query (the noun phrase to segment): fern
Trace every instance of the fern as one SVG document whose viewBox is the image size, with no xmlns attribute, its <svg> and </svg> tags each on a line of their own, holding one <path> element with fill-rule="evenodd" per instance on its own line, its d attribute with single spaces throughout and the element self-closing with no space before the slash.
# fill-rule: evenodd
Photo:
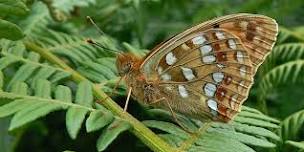
<svg viewBox="0 0 304 152">
<path fill-rule="evenodd" d="M 201 129 L 198 124 L 189 119 L 184 117 L 183 119 L 188 119 L 187 121 L 183 121 L 185 126 L 191 126 L 192 130 L 196 132 L 194 134 L 190 134 L 181 129 L 177 126 L 173 124 L 163 121 L 149 120 L 142 122 L 151 128 L 155 128 L 164 132 L 159 135 L 162 137 L 169 143 L 174 146 L 180 151 L 248 151 L 255 151 L 248 146 L 254 146 L 266 148 L 272 148 L 276 145 L 270 141 L 272 140 L 279 141 L 281 138 L 266 128 L 279 128 L 278 124 L 279 121 L 264 115 L 258 111 L 247 107 L 244 107 L 242 112 L 237 117 L 234 121 L 228 124 L 215 122 L 204 123 Z M 161 115 L 168 115 L 164 117 L 166 117 L 170 114 L 161 110 L 152 109 L 151 112 L 154 115 L 158 117 Z M 248 118 L 251 121 L 247 121 Z M 194 129 L 193 126 L 197 126 Z"/>
<path fill-rule="evenodd" d="M 3 38 L 11 40 L 18 40 L 23 38 L 24 37 L 24 33 L 23 32 L 19 26 L 9 21 L 2 19 L 5 17 L 9 15 L 12 15 L 21 16 L 25 14 L 29 11 L 26 5 L 21 1 L 17 1 L 4 0 L 0 1 L 1 18 L 0 21 L 0 38 Z"/>
<path fill-rule="evenodd" d="M 274 68 L 270 71 L 262 78 L 260 83 L 259 84 L 259 90 L 261 94 L 260 95 L 260 100 L 264 100 L 268 92 L 273 88 L 279 85 L 290 84 L 294 84 L 300 82 L 298 83 L 303 83 L 303 77 L 302 77 L 304 70 L 304 64 L 303 60 L 294 60 L 296 61 L 291 61 L 281 65 Z"/>
<path fill-rule="evenodd" d="M 303 128 L 304 122 L 304 111 L 302 110 L 301 110 L 289 116 L 280 123 L 281 127 L 278 131 L 280 134 L 282 141 L 280 144 L 281 149 L 285 150 L 286 151 L 292 151 L 298 148 L 302 149 L 303 151 L 303 142 L 297 142 L 298 139 L 299 141 L 301 129 Z"/>
<path fill-rule="evenodd" d="M 96 106 L 93 102 L 92 84 L 87 81 L 80 82 L 74 98 L 70 88 L 63 85 L 56 85 L 59 80 L 67 79 L 71 76 L 71 72 L 48 65 L 50 63 L 39 63 L 40 56 L 36 53 L 32 52 L 27 53 L 24 47 L 17 47 L 22 49 L 18 50 L 12 49 L 8 50 L 4 49 L 13 44 L 8 41 L 2 41 L 2 46 L 5 46 L 1 51 L 2 57 L 0 60 L 0 65 L 2 72 L 15 67 L 12 65 L 20 65 L 13 76 L 9 79 L 10 81 L 3 84 L 4 80 L 8 75 L 2 73 L 1 82 L 2 90 L 0 93 L 0 98 L 5 100 L 0 100 L 7 103 L 0 107 L 0 117 L 6 117 L 14 114 L 10 124 L 9 130 L 14 130 L 51 112 L 58 110 L 67 110 L 66 117 L 66 122 L 67 130 L 71 138 L 75 139 L 82 125 L 86 115 L 90 114 L 85 123 L 87 132 L 99 130 L 112 123 L 114 116 L 108 111 L 100 105 Z M 110 128 L 107 128 L 103 134 L 116 137 L 121 131 L 114 131 Z M 124 121 L 114 121 L 116 125 L 125 124 L 122 126 L 126 126 Z M 106 142 L 111 142 L 113 139 L 107 139 Z M 106 148 L 106 145 L 98 143 L 97 145 L 102 145 Z M 105 142 L 104 140 L 100 140 L 101 143 Z M 27 56 L 23 56 L 23 54 L 27 54 Z M 127 129 L 130 127 L 125 127 L 123 128 Z M 72 99 L 76 99 L 73 102 Z"/>
<path fill-rule="evenodd" d="M 303 151 L 304 149 L 304 141 L 299 142 L 291 141 L 286 141 L 286 145 L 287 143 L 289 145 L 297 148 L 301 150 L 298 151 Z"/>
<path fill-rule="evenodd" d="M 78 1 L 68 0 L 63 0 L 59 1 L 54 1 L 52 4 L 52 6 L 66 13 L 71 13 L 69 12 L 73 11 L 74 7 L 85 7 L 90 5 L 91 4 L 95 4 L 95 0 Z"/>
</svg>

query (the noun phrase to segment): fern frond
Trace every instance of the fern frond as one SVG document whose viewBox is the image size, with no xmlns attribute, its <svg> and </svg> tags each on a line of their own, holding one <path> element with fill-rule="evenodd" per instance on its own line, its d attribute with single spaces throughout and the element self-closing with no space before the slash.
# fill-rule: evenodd
<svg viewBox="0 0 304 152">
<path fill-rule="evenodd" d="M 143 123 L 150 127 L 163 131 L 160 136 L 169 143 L 170 143 L 181 151 L 198 151 L 196 150 L 205 151 L 212 151 L 216 152 L 223 151 L 255 151 L 248 146 L 251 146 L 267 148 L 271 148 L 275 147 L 275 143 L 272 141 L 280 141 L 280 137 L 268 129 L 271 128 L 279 128 L 278 121 L 265 115 L 258 111 L 248 107 L 244 107 L 242 112 L 237 116 L 233 122 L 229 123 L 221 123 L 217 122 L 205 123 L 200 128 L 196 126 L 196 131 L 194 135 L 186 132 L 175 125 L 171 123 L 162 121 L 151 120 L 143 121 Z M 149 111 L 156 115 L 160 115 L 160 114 L 169 116 L 171 114 L 169 112 L 165 112 L 162 110 L 156 110 L 154 109 Z M 199 125 L 190 120 L 186 123 L 195 123 L 191 126 L 195 126 Z M 251 121 L 246 121 L 245 118 L 249 116 Z M 189 124 L 185 124 L 185 126 L 189 126 Z M 246 113 L 248 114 L 241 114 Z"/>
<path fill-rule="evenodd" d="M 301 110 L 289 116 L 285 119 L 282 121 L 281 125 L 281 129 L 280 133 L 283 140 L 297 140 L 299 136 L 299 131 L 303 128 L 304 124 L 304 110 Z"/>
<path fill-rule="evenodd" d="M 302 36 L 293 31 L 288 29 L 281 26 L 280 27 L 279 34 L 278 38 L 277 43 L 280 43 L 278 44 L 285 42 L 289 39 L 292 39 L 297 41 L 304 42 L 304 40 Z"/>
<path fill-rule="evenodd" d="M 22 47 L 18 47 L 14 49 L 5 47 L 0 52 L 2 56 L 0 60 L 0 70 L 3 70 L 17 64 L 18 65 L 20 66 L 7 84 L 7 88 L 11 88 L 12 84 L 16 82 L 30 81 L 33 86 L 34 86 L 36 81 L 39 79 L 47 79 L 51 81 L 53 83 L 55 83 L 62 79 L 67 78 L 71 75 L 71 73 L 63 70 L 62 69 L 51 66 L 45 63 L 42 63 L 38 60 L 40 60 L 40 55 L 36 53 L 33 52 L 25 53 L 25 48 L 24 46 Z M 0 43 L 8 45 L 13 45 L 16 43 L 10 42 L 11 43 L 7 43 L 3 39 Z M 21 44 L 17 42 L 17 44 L 23 45 L 21 42 Z M 24 49 L 19 49 L 22 48 Z"/>
<path fill-rule="evenodd" d="M 11 121 L 9 130 L 13 130 L 22 126 L 28 123 L 46 115 L 51 112 L 62 109 L 67 109 L 66 118 L 66 124 L 68 132 L 71 138 L 75 139 L 81 127 L 87 113 L 90 114 L 86 121 L 87 132 L 95 131 L 101 129 L 107 125 L 112 123 L 114 118 L 112 114 L 100 105 L 96 109 L 92 107 L 93 103 L 92 93 L 90 87 L 89 82 L 82 82 L 80 83 L 76 92 L 75 99 L 76 100 L 72 101 L 72 95 L 69 87 L 58 85 L 55 90 L 51 90 L 51 82 L 44 80 L 40 80 L 36 83 L 36 87 L 31 90 L 26 83 L 22 82 L 16 83 L 13 87 L 12 92 L 0 91 L 0 99 L 10 99 L 8 100 L 0 100 L 9 102 L 0 107 L 0 117 L 6 117 L 12 115 L 14 115 Z M 125 126 L 123 130 L 118 131 L 115 129 L 113 131 L 111 127 L 106 129 L 103 134 L 107 134 L 107 136 L 114 136 L 110 139 L 103 139 L 102 142 L 98 141 L 97 145 L 102 146 L 106 148 L 108 144 L 112 142 L 119 133 L 130 128 L 126 122 L 121 123 Z M 114 121 L 112 125 L 116 126 L 120 124 L 120 122 Z M 108 142 L 104 146 L 103 142 Z M 33 95 L 28 93 L 33 92 Z"/>
<path fill-rule="evenodd" d="M 296 61 L 291 61 L 284 64 L 278 66 L 274 68 L 270 71 L 260 80 L 259 87 L 260 94 L 259 99 L 261 101 L 265 99 L 268 91 L 269 91 L 273 88 L 279 85 L 289 84 L 293 84 L 297 82 L 302 83 L 303 83 L 304 80 L 302 76 L 304 73 L 304 61 L 302 60 L 294 60 Z"/>
<path fill-rule="evenodd" d="M 303 151 L 303 142 L 298 142 L 298 140 L 301 140 L 301 132 L 304 125 L 304 110 L 301 110 L 289 116 L 282 121 L 280 125 L 281 127 L 278 131 L 281 137 L 282 141 L 277 144 L 283 151 L 296 151 L 296 149 L 302 149 Z"/>
<path fill-rule="evenodd" d="M 46 6 L 41 2 L 37 2 L 32 5 L 31 12 L 29 16 L 27 16 L 27 18 L 21 21 L 20 24 L 23 30 L 26 35 L 26 39 L 28 40 L 32 40 L 45 34 L 44 33 L 45 29 L 47 29 L 47 25 L 52 21 L 49 14 Z"/>
<path fill-rule="evenodd" d="M 290 145 L 297 148 L 302 150 L 303 152 L 304 148 L 304 141 L 299 142 L 293 141 L 287 140 L 289 141 L 284 142 L 288 145 Z"/>
<path fill-rule="evenodd" d="M 269 71 L 274 67 L 287 62 L 290 61 L 301 59 L 304 59 L 304 44 L 302 43 L 284 43 L 273 48 L 273 49 L 270 54 L 267 58 L 265 62 L 264 64 L 263 62 L 262 69 L 258 70 L 265 73 L 264 74 Z"/>
<path fill-rule="evenodd" d="M 2 103 L 0 109 L 0 117 L 5 117 L 13 115 L 9 130 L 14 130 L 50 113 L 59 110 L 67 110 L 66 117 L 66 124 L 67 130 L 71 138 L 75 139 L 84 121 L 85 121 L 87 132 L 97 131 L 111 124 L 115 119 L 112 113 L 108 111 L 100 105 L 96 106 L 93 100 L 92 83 L 88 81 L 83 81 L 78 84 L 76 94 L 74 95 L 69 87 L 62 85 L 57 85 L 58 81 L 64 78 L 70 78 L 72 72 L 55 66 L 45 60 L 41 59 L 40 55 L 34 52 L 27 52 L 23 44 L 19 42 L 10 42 L 4 40 L 0 42 L 3 46 L 1 53 L 0 66 L 2 71 L 12 71 L 13 73 L 11 77 L 9 72 L 1 73 L 1 84 L 0 101 L 9 103 Z M 104 142 L 109 144 L 123 131 L 131 127 L 125 127 L 125 129 L 120 131 L 109 128 L 104 131 L 104 133 L 114 137 L 110 139 L 104 139 L 102 143 L 97 145 L 107 147 L 107 145 L 102 145 Z M 90 115 L 86 120 L 86 115 Z M 9 80 L 4 82 L 4 79 Z"/>
</svg>

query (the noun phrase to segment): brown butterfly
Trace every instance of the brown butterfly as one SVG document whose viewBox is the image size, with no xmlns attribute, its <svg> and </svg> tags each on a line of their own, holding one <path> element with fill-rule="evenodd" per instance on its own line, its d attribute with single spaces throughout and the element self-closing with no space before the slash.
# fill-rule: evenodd
<svg viewBox="0 0 304 152">
<path fill-rule="evenodd" d="M 161 108 L 186 115 L 187 116 L 201 120 L 211 119 L 217 121 L 229 122 L 240 110 L 241 106 L 248 96 L 249 90 L 253 83 L 253 78 L 257 69 L 265 59 L 275 43 L 278 32 L 278 25 L 274 19 L 262 15 L 246 14 L 235 14 L 225 16 L 208 21 L 195 26 L 173 37 L 157 46 L 145 57 L 141 58 L 129 53 L 119 54 L 117 58 L 117 67 L 120 75 L 125 78 L 126 83 L 129 89 L 129 94 L 138 101 L 151 106 Z"/>
</svg>

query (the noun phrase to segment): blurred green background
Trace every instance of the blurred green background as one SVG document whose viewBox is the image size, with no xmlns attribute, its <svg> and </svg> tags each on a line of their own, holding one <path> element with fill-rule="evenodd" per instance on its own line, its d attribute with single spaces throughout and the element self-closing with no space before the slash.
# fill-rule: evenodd
<svg viewBox="0 0 304 152">
<path fill-rule="evenodd" d="M 86 20 L 86 16 L 91 16 L 100 28 L 109 36 L 113 38 L 119 49 L 125 49 L 121 43 L 126 42 L 135 48 L 142 49 L 151 49 L 159 43 L 184 30 L 194 25 L 219 16 L 236 13 L 250 13 L 263 14 L 276 19 L 280 27 L 280 36 L 278 44 L 289 43 L 304 43 L 304 0 L 190 0 L 86 0 L 82 1 L 66 0 L 45 0 L 41 2 L 48 6 L 43 9 L 48 9 L 53 19 L 57 20 L 47 27 L 52 29 L 73 35 L 79 35 L 90 38 L 98 38 L 99 34 L 95 28 Z M 65 130 L 65 112 L 60 111 L 51 113 L 45 117 L 35 121 L 26 126 L 20 131 L 12 136 L 7 136 L 7 128 L 9 124 L 9 118 L 0 119 L 0 137 L 6 137 L 0 144 L 0 151 L 6 151 L 6 145 L 13 145 L 18 152 L 46 152 L 63 151 L 67 149 L 79 152 L 90 152 L 96 151 L 95 142 L 101 131 L 87 134 L 83 128 L 75 141 L 70 138 Z M 266 94 L 264 100 L 260 100 L 260 95 L 259 84 L 263 76 L 269 71 L 269 67 L 263 66 L 259 71 L 255 79 L 255 83 L 245 104 L 251 107 L 259 109 L 269 116 L 282 120 L 294 113 L 304 108 L 304 86 L 302 81 L 289 83 L 288 79 L 272 88 Z M 107 151 L 151 151 L 129 132 L 124 132 L 108 147 Z M 148 114 L 141 107 L 136 101 L 131 101 L 128 111 L 140 120 L 146 118 Z M 10 21 L 15 23 L 22 28 L 22 22 L 29 14 L 25 14 L 17 17 L 8 15 L 3 17 Z M 304 130 L 302 126 L 301 130 L 298 134 L 297 141 L 304 141 Z M 40 2 L 34 0 L 23 0 L 31 10 L 33 4 Z M 282 64 L 286 61 L 277 60 L 271 63 L 272 67 Z M 124 101 L 124 93 L 120 96 L 116 96 L 117 101 Z M 266 151 L 284 151 L 284 149 L 271 149 Z M 304 75 L 300 75 L 297 79 L 304 78 Z"/>
</svg>

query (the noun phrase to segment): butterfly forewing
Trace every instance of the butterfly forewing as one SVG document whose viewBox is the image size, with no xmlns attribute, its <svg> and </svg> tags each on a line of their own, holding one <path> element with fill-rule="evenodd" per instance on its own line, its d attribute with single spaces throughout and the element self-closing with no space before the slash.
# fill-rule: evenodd
<svg viewBox="0 0 304 152">
<path fill-rule="evenodd" d="M 258 67 L 264 60 L 272 48 L 276 39 L 276 38 L 278 31 L 278 26 L 276 22 L 272 19 L 268 17 L 258 15 L 260 16 L 244 15 L 246 16 L 240 16 L 238 17 L 234 20 L 229 20 L 223 21 L 217 25 L 220 28 L 226 29 L 240 38 L 243 44 L 246 48 L 250 56 L 253 65 L 255 70 L 253 71 L 256 71 Z"/>
<path fill-rule="evenodd" d="M 272 47 L 277 35 L 277 26 L 274 20 L 265 16 L 244 14 L 231 15 L 209 21 L 196 26 L 172 38 L 156 48 L 147 57 L 141 66 L 141 72 L 146 76 L 149 82 L 149 76 L 153 75 L 157 75 L 159 79 L 159 89 L 170 97 L 172 109 L 178 112 L 200 119 L 211 118 L 215 120 L 228 121 L 238 112 L 244 100 L 248 97 L 248 93 L 253 81 L 253 77 L 258 66 L 262 63 Z"/>
</svg>

